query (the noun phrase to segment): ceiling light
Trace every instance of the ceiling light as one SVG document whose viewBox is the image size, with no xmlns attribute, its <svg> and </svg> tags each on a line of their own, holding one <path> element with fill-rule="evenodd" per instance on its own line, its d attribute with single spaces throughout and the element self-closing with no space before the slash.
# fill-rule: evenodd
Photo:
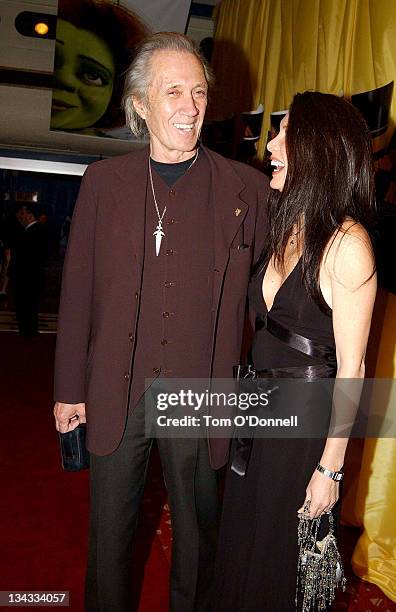
<svg viewBox="0 0 396 612">
<path fill-rule="evenodd" d="M 41 36 L 45 36 L 48 33 L 49 29 L 48 25 L 46 23 L 42 22 L 39 22 L 35 24 L 34 29 L 37 34 Z"/>
</svg>

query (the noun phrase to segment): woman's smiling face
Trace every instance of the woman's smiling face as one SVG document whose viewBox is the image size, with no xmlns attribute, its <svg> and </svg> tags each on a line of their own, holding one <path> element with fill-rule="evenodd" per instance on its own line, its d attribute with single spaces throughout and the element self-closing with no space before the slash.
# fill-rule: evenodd
<svg viewBox="0 0 396 612">
<path fill-rule="evenodd" d="M 277 190 L 282 191 L 285 183 L 287 173 L 288 163 L 286 145 L 286 133 L 288 122 L 289 114 L 287 113 L 280 123 L 280 130 L 277 136 L 268 143 L 267 147 L 271 154 L 271 164 L 273 167 L 272 178 L 270 182 L 270 187 Z"/>
<path fill-rule="evenodd" d="M 115 63 L 113 54 L 107 42 L 91 31 L 78 28 L 66 20 L 58 19 L 57 34 L 51 116 L 51 129 L 76 130 L 92 126 L 103 116 L 111 99 L 115 74 Z"/>
</svg>

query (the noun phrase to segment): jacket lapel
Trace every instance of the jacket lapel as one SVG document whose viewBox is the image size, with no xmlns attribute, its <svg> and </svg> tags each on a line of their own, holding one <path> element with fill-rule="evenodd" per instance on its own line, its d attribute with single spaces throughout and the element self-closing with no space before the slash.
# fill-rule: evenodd
<svg viewBox="0 0 396 612">
<path fill-rule="evenodd" d="M 205 148 L 205 152 L 209 160 L 211 168 L 212 190 L 212 200 L 214 208 L 215 263 L 214 286 L 214 308 L 218 305 L 222 283 L 229 257 L 231 244 L 244 220 L 249 209 L 247 202 L 242 198 L 246 185 L 233 168 L 229 161 Z"/>
<path fill-rule="evenodd" d="M 249 206 L 243 197 L 243 192 L 247 186 L 235 171 L 229 161 L 217 155 L 205 148 L 205 152 L 209 160 L 211 168 L 212 190 L 212 197 L 214 209 L 215 237 L 215 268 L 224 272 L 228 259 L 230 246 L 248 211 Z"/>
<path fill-rule="evenodd" d="M 146 193 L 147 187 L 149 150 L 148 146 L 135 151 L 128 155 L 124 156 L 116 171 L 118 182 L 115 189 L 116 196 L 123 204 L 122 209 L 123 221 L 125 229 L 127 246 L 132 248 L 137 263 L 140 270 L 142 270 L 144 254 L 145 226 Z"/>
</svg>

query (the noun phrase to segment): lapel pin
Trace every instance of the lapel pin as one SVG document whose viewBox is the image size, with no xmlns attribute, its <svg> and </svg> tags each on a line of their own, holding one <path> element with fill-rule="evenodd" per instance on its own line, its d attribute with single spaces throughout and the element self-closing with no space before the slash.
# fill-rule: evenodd
<svg viewBox="0 0 396 612">
<path fill-rule="evenodd" d="M 240 208 L 236 208 L 234 212 L 235 212 L 235 216 L 238 217 L 242 211 L 241 210 Z"/>
</svg>

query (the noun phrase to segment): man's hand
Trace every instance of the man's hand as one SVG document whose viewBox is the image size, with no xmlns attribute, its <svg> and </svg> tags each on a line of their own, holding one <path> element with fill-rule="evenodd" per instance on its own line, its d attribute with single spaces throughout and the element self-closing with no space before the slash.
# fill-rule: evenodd
<svg viewBox="0 0 396 612">
<path fill-rule="evenodd" d="M 86 423 L 85 410 L 85 403 L 71 404 L 56 402 L 54 408 L 54 412 L 56 428 L 60 433 L 66 433 L 73 430 L 81 423 Z"/>
</svg>

